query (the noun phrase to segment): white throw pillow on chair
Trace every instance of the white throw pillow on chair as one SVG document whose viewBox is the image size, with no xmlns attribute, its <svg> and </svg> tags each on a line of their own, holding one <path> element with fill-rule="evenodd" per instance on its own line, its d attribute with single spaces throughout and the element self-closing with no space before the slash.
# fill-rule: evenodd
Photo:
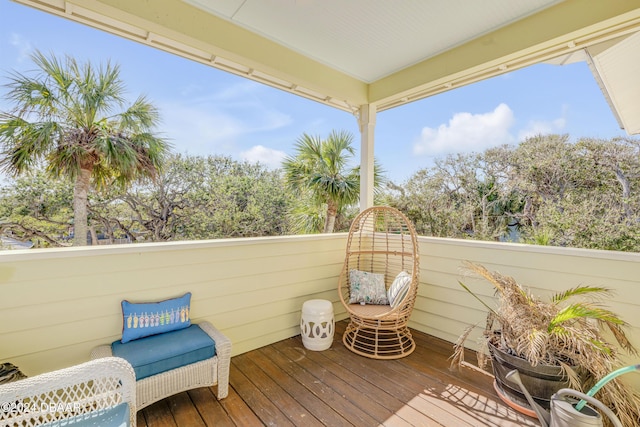
<svg viewBox="0 0 640 427">
<path fill-rule="evenodd" d="M 410 274 L 406 271 L 402 271 L 397 275 L 392 284 L 389 288 L 387 294 L 388 299 L 390 304 L 392 308 L 394 308 L 403 301 L 411 285 L 412 278 Z"/>
</svg>

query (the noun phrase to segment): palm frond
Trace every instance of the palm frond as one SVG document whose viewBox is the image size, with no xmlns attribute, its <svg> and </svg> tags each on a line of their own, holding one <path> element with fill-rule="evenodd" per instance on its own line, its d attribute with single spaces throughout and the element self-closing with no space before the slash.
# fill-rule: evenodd
<svg viewBox="0 0 640 427">
<path fill-rule="evenodd" d="M 592 319 L 602 322 L 616 324 L 620 325 L 624 323 L 615 313 L 588 303 L 574 303 L 562 308 L 549 322 L 548 331 L 551 331 L 556 326 L 572 320 L 579 319 L 579 318 Z"/>
<path fill-rule="evenodd" d="M 622 348 L 625 351 L 631 355 L 635 356 L 639 355 L 637 350 L 628 338 L 625 332 L 622 328 L 622 326 L 626 326 L 626 323 L 621 324 L 613 322 L 605 322 L 606 327 L 611 331 L 616 341 Z"/>
<path fill-rule="evenodd" d="M 348 166 L 355 154 L 355 149 L 352 145 L 353 137 L 349 132 L 332 130 L 326 139 L 305 133 L 297 139 L 295 145 L 296 155 L 287 157 L 282 163 L 286 182 L 289 188 L 296 192 L 303 192 L 307 195 L 306 200 L 312 202 L 314 207 L 322 205 L 326 206 L 325 221 L 325 231 L 331 231 L 337 214 L 347 206 L 354 204 L 358 201 L 360 193 L 360 178 L 359 169 Z M 373 186 L 378 185 L 383 179 L 379 179 Z"/>
<path fill-rule="evenodd" d="M 459 281 L 457 282 L 471 295 L 477 300 L 486 308 L 496 317 L 499 318 L 499 316 L 497 312 L 491 307 L 487 304 L 475 293 L 467 286 L 463 283 L 463 282 Z"/>
<path fill-rule="evenodd" d="M 544 351 L 548 344 L 548 336 L 543 330 L 532 328 L 527 335 L 523 336 L 523 339 L 518 342 L 515 349 L 517 353 L 522 355 L 526 359 L 534 366 L 535 366 L 542 362 L 544 358 L 542 355 L 546 352 Z"/>
<path fill-rule="evenodd" d="M 159 112 L 153 105 L 148 102 L 146 98 L 141 96 L 127 109 L 114 117 L 119 127 L 119 131 L 132 131 L 140 133 L 149 131 L 159 120 L 160 116 Z"/>
<path fill-rule="evenodd" d="M 555 294 L 546 301 L 527 293 L 513 278 L 494 272 L 475 264 L 465 263 L 468 270 L 487 280 L 496 290 L 497 308 L 493 309 L 477 297 L 481 304 L 488 309 L 485 337 L 488 341 L 499 342 L 501 346 L 533 364 L 560 366 L 569 379 L 571 387 L 578 390 L 589 388 L 623 362 L 619 354 L 619 348 L 610 343 L 610 335 L 602 333 L 608 328 L 621 348 L 633 355 L 638 353 L 627 337 L 624 329 L 627 325 L 619 316 L 601 305 L 601 297 L 612 295 L 607 288 L 599 286 L 578 286 Z M 640 404 L 640 393 L 627 393 L 617 381 L 613 380 L 608 385 L 606 392 L 601 391 L 596 397 L 619 414 L 621 419 L 625 419 L 628 425 L 635 425 Z M 584 300 L 572 303 L 571 299 L 577 297 Z M 473 294 L 465 284 L 459 282 L 464 289 Z M 494 328 L 493 319 L 498 322 L 500 328 Z"/>
<path fill-rule="evenodd" d="M 458 337 L 457 341 L 453 344 L 454 352 L 450 358 L 451 361 L 450 366 L 452 368 L 460 366 L 463 364 L 465 355 L 464 356 L 465 350 L 464 344 L 468 337 L 478 324 L 474 325 L 470 325 L 466 327 L 462 334 Z"/>
<path fill-rule="evenodd" d="M 482 265 L 465 261 L 464 264 L 465 268 L 488 281 L 500 294 L 504 293 L 504 287 L 502 281 L 499 276 L 491 272 Z"/>
<path fill-rule="evenodd" d="M 569 381 L 569 387 L 575 390 L 583 391 L 582 381 L 579 375 L 573 367 L 567 364 L 562 361 L 557 362 L 561 368 L 564 375 Z"/>
<path fill-rule="evenodd" d="M 611 295 L 611 290 L 607 288 L 602 287 L 590 286 L 578 286 L 556 294 L 552 296 L 551 301 L 556 304 L 567 300 L 573 297 L 585 295 L 600 294 L 607 296 Z"/>
<path fill-rule="evenodd" d="M 31 57 L 38 68 L 32 77 L 15 72 L 9 80 L 7 98 L 12 105 L 12 113 L 0 114 L 0 139 L 1 151 L 0 168 L 13 174 L 24 173 L 40 162 L 45 161 L 50 174 L 75 179 L 82 175 L 84 189 L 92 184 L 98 187 L 113 183 L 125 184 L 141 178 L 155 177 L 170 147 L 167 141 L 153 134 L 152 130 L 159 117 L 156 109 L 143 97 L 139 97 L 131 107 L 119 113 L 124 105 L 124 85 L 119 76 L 119 66 L 108 63 L 97 68 L 90 63 L 80 64 L 73 58 L 68 56 L 62 59 L 53 55 L 47 56 L 37 51 Z M 79 210 L 79 217 L 74 219 L 79 226 L 86 222 L 85 211 Z"/>
</svg>

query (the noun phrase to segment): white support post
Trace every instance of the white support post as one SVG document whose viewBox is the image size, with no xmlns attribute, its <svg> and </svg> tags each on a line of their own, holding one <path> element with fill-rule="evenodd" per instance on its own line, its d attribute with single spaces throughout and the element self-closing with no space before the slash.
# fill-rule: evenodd
<svg viewBox="0 0 640 427">
<path fill-rule="evenodd" d="M 374 138 L 376 118 L 376 106 L 373 104 L 365 104 L 360 106 L 358 119 L 361 136 L 360 184 L 360 212 L 374 205 Z"/>
</svg>

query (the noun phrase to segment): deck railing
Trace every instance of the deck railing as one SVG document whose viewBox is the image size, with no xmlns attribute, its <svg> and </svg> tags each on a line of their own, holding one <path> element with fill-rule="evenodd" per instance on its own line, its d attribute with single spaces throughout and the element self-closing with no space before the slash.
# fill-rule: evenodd
<svg viewBox="0 0 640 427">
<path fill-rule="evenodd" d="M 0 362 L 11 361 L 29 375 L 64 367 L 86 360 L 92 347 L 117 339 L 121 333 L 120 303 L 123 298 L 133 301 L 159 300 L 192 291 L 192 318 L 211 321 L 232 339 L 234 355 L 298 334 L 301 304 L 309 298 L 324 298 L 333 301 L 337 320 L 346 317 L 337 297 L 337 279 L 343 262 L 346 234 L 229 239 L 207 241 L 10 251 L 0 253 Z M 607 305 L 631 324 L 630 333 L 635 344 L 640 345 L 640 267 L 640 254 L 420 237 L 420 288 L 410 327 L 453 342 L 468 324 L 478 324 L 475 336 L 479 335 L 486 314 L 478 302 L 457 284 L 463 277 L 461 269 L 464 260 L 474 261 L 514 277 L 538 295 L 579 285 L 602 285 L 613 289 L 616 295 Z M 491 287 L 479 281 L 471 281 L 474 288 L 488 297 L 492 295 Z M 472 337 L 467 344 L 473 348 L 477 343 Z"/>
</svg>

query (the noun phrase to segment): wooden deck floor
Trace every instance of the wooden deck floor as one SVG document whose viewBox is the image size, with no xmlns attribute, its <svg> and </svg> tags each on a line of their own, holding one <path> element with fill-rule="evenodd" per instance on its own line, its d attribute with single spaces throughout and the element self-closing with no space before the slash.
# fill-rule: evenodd
<svg viewBox="0 0 640 427">
<path fill-rule="evenodd" d="M 425 334 L 414 332 L 417 348 L 413 354 L 402 359 L 391 361 L 372 360 L 353 354 L 342 345 L 341 338 L 346 322 L 339 322 L 336 326 L 334 344 L 328 351 L 316 352 L 305 350 L 298 336 L 232 358 L 229 396 L 221 401 L 216 400 L 214 388 L 201 388 L 176 395 L 148 407 L 138 413 L 138 427 L 170 426 L 187 427 L 210 426 L 379 426 L 536 426 L 538 422 L 516 412 L 502 403 L 495 393 L 490 376 L 468 369 L 450 371 L 448 358 L 451 353 L 451 344 Z"/>
</svg>

